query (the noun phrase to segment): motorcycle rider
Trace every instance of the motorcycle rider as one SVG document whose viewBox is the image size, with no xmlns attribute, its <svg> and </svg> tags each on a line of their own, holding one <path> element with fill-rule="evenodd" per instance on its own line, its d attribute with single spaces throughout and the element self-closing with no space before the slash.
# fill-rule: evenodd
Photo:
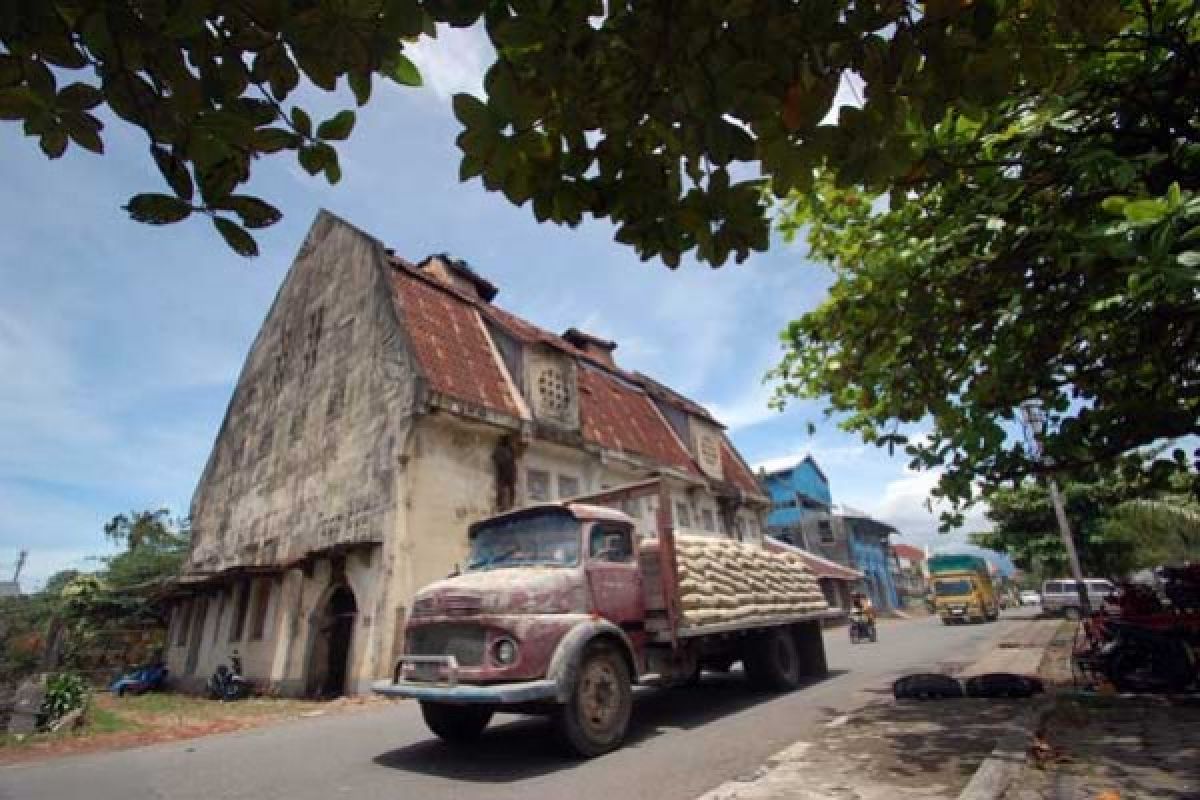
<svg viewBox="0 0 1200 800">
<path fill-rule="evenodd" d="M 862 613 L 866 620 L 872 634 L 874 634 L 876 626 L 876 613 L 870 598 L 860 591 L 855 591 L 851 596 L 854 611 Z"/>
</svg>

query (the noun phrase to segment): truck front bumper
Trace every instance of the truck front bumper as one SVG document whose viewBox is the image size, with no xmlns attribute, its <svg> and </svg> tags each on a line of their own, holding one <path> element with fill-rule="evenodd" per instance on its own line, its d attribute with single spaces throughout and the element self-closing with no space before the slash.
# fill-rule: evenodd
<svg viewBox="0 0 1200 800">
<path fill-rule="evenodd" d="M 545 679 L 502 684 L 474 685 L 452 685 L 406 681 L 380 681 L 372 684 L 372 691 L 381 695 L 455 704 L 484 704 L 505 705 L 550 700 L 556 697 L 558 689 L 556 681 Z"/>
</svg>

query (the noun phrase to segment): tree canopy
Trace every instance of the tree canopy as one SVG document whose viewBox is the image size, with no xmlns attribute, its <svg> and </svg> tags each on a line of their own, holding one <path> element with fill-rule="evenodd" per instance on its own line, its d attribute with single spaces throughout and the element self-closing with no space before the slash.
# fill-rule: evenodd
<svg viewBox="0 0 1200 800">
<path fill-rule="evenodd" d="M 1156 442 L 1200 433 L 1200 319 L 1197 289 L 1200 243 L 1200 52 L 1195 3 L 1147 2 L 1131 13 L 1119 34 L 1091 45 L 1070 49 L 1057 87 L 1020 82 L 987 107 L 950 110 L 931 130 L 921 166 L 886 197 L 825 170 L 810 191 L 793 191 L 782 206 L 781 223 L 786 234 L 806 237 L 815 257 L 833 267 L 836 278 L 826 302 L 785 330 L 780 397 L 824 395 L 844 426 L 881 445 L 906 446 L 915 467 L 943 470 L 938 493 L 957 503 L 969 502 L 978 488 L 1041 470 L 1078 471 Z M 1049 415 L 1042 464 L 1020 436 L 1018 406 L 1037 399 Z"/>
<path fill-rule="evenodd" d="M 1196 476 L 1185 471 L 1146 473 L 1139 469 L 1095 468 L 1062 484 L 1062 495 L 1085 575 L 1120 577 L 1139 569 L 1192 560 L 1200 556 L 1200 512 L 1188 485 Z M 1008 554 L 1019 568 L 1041 578 L 1063 577 L 1070 573 L 1047 488 L 1029 479 L 1014 486 L 993 487 L 986 494 L 991 531 L 971 534 L 972 543 Z"/>
<path fill-rule="evenodd" d="M 442 25 L 469 26 L 481 21 L 497 55 L 485 79 L 486 98 L 457 95 L 453 109 L 463 125 L 461 178 L 476 178 L 542 219 L 575 226 L 587 214 L 616 223 L 618 240 L 674 266 L 687 251 L 715 265 L 766 248 L 770 234 L 766 178 L 777 196 L 809 188 L 815 168 L 830 167 L 842 183 L 884 190 L 913 185 L 940 170 L 928 147 L 949 111 L 982 112 L 1026 86 L 1054 92 L 1071 85 L 1074 53 L 1104 45 L 1127 24 L 1139 4 L 1126 0 L 1030 3 L 1023 0 L 820 0 L 702 3 L 577 0 L 219 0 L 10 0 L 0 15 L 0 118 L 18 120 L 51 159 L 72 145 L 103 152 L 102 108 L 142 130 L 168 191 L 136 195 L 127 206 L 134 219 L 159 225 L 206 213 L 235 251 L 257 252 L 248 229 L 273 224 L 280 214 L 271 204 L 237 190 L 249 180 L 254 159 L 291 152 L 306 170 L 336 183 L 340 174 L 334 143 L 351 135 L 356 115 L 349 108 L 318 124 L 290 99 L 302 80 L 325 91 L 348 84 L 360 106 L 368 102 L 376 77 L 419 86 L 421 79 L 404 48 Z M 864 102 L 827 121 L 839 88 L 852 75 Z M 1168 16 L 1192 2 L 1155 0 Z"/>
</svg>

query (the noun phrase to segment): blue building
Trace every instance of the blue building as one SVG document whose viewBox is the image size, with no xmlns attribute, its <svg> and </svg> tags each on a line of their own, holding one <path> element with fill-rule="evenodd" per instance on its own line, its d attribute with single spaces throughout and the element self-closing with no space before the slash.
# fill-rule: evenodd
<svg viewBox="0 0 1200 800">
<path fill-rule="evenodd" d="M 894 556 L 889 543 L 889 536 L 897 532 L 895 528 L 861 511 L 833 504 L 828 478 L 810 455 L 793 466 L 767 473 L 761 478 L 772 498 L 772 510 L 768 519 L 768 532 L 771 536 L 862 573 L 853 588 L 866 593 L 877 608 L 884 609 L 898 608 L 901 604 L 894 576 Z"/>
<path fill-rule="evenodd" d="M 794 545 L 804 547 L 800 534 L 804 520 L 829 511 L 832 505 L 832 497 L 827 477 L 811 456 L 807 456 L 791 467 L 766 473 L 763 482 L 772 500 L 772 510 L 768 518 L 768 532 L 777 538 Z"/>
</svg>

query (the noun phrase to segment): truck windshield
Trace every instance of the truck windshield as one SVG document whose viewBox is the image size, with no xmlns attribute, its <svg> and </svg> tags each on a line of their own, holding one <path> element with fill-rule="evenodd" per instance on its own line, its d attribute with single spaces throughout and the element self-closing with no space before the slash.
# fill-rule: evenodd
<svg viewBox="0 0 1200 800">
<path fill-rule="evenodd" d="M 551 513 L 543 515 L 522 516 L 485 523 L 471 531 L 469 556 L 467 570 L 481 570 L 525 566 L 573 566 L 579 563 L 581 523 L 568 513 Z"/>
<path fill-rule="evenodd" d="M 966 579 L 950 579 L 948 580 L 936 580 L 934 586 L 936 595 L 946 597 L 961 596 L 970 594 L 972 590 L 972 585 L 970 580 Z"/>
</svg>

